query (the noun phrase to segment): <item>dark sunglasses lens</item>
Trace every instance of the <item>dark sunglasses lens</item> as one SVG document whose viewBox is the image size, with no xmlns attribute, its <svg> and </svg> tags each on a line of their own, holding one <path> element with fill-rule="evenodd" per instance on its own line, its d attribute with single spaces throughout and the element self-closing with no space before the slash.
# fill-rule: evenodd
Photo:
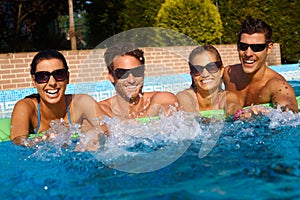
<svg viewBox="0 0 300 200">
<path fill-rule="evenodd" d="M 191 74 L 195 76 L 198 76 L 202 74 L 203 70 L 204 70 L 202 66 L 192 66 L 191 69 Z"/>
<path fill-rule="evenodd" d="M 144 76 L 144 66 L 143 65 L 136 68 L 130 70 L 130 73 L 134 74 L 132 75 L 136 77 L 140 77 Z"/>
<path fill-rule="evenodd" d="M 219 69 L 216 63 L 212 62 L 214 63 L 210 63 L 206 65 L 206 68 L 209 73 L 214 73 L 218 72 Z"/>
<path fill-rule="evenodd" d="M 38 83 L 47 83 L 49 80 L 51 74 L 49 73 L 51 72 L 47 72 L 43 71 L 41 72 L 39 72 L 35 73 L 34 78 L 35 76 L 35 81 Z"/>
<path fill-rule="evenodd" d="M 40 84 L 43 83 L 47 83 L 49 80 L 51 75 L 53 76 L 56 81 L 65 81 L 68 77 L 68 75 L 67 70 L 63 69 L 58 69 L 60 70 L 56 70 L 51 73 L 46 71 L 36 72 L 34 76 L 35 77 L 35 81 Z"/>
<path fill-rule="evenodd" d="M 252 44 L 254 45 L 250 45 L 251 49 L 255 52 L 259 52 L 264 50 L 266 48 L 266 44 Z"/>
<path fill-rule="evenodd" d="M 241 42 L 238 43 L 238 48 L 243 51 L 246 51 L 250 45 L 250 49 L 251 48 L 253 52 L 259 52 L 264 50 L 267 46 L 267 44 L 249 44 Z"/>
<path fill-rule="evenodd" d="M 238 48 L 243 51 L 246 51 L 248 49 L 249 45 L 245 43 L 239 42 L 238 44 Z"/>
<path fill-rule="evenodd" d="M 128 69 L 123 69 L 119 68 L 115 70 L 114 73 L 115 77 L 118 79 L 126 79 L 127 78 L 129 74 L 127 74 Z"/>
<path fill-rule="evenodd" d="M 58 69 L 60 70 L 56 70 L 52 72 L 52 74 L 56 81 L 63 81 L 67 79 L 67 71 L 64 69 Z"/>
<path fill-rule="evenodd" d="M 131 69 L 125 69 L 119 68 L 114 71 L 114 74 L 117 79 L 124 79 L 128 78 L 128 77 L 130 73 L 134 76 L 136 77 L 140 77 L 144 76 L 144 65 Z"/>
</svg>

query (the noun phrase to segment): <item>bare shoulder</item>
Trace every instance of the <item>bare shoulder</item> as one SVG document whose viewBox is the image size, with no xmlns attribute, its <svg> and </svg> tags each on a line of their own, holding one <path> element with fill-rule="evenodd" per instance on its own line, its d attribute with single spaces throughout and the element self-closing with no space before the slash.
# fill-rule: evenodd
<svg viewBox="0 0 300 200">
<path fill-rule="evenodd" d="M 265 77 L 269 80 L 266 80 L 266 87 L 277 88 L 275 87 L 281 86 L 285 86 L 289 87 L 290 86 L 289 84 L 283 76 L 275 71 L 269 68 L 267 68 L 266 72 L 266 76 Z"/>
<path fill-rule="evenodd" d="M 241 64 L 232 64 L 234 65 L 229 65 L 225 66 L 224 70 L 226 73 L 227 74 L 231 74 L 239 71 L 240 68 L 241 70 Z"/>
<path fill-rule="evenodd" d="M 108 106 L 109 105 L 110 107 L 111 103 L 111 99 L 113 98 L 107 98 L 109 99 L 102 100 L 98 102 L 98 105 L 101 106 Z"/>
<path fill-rule="evenodd" d="M 194 97 L 195 93 L 193 90 L 194 89 L 188 88 L 190 89 L 186 89 L 177 93 L 176 95 L 178 99 L 178 100 L 185 99 L 190 99 Z"/>
<path fill-rule="evenodd" d="M 271 80 L 274 79 L 280 79 L 286 82 L 285 78 L 280 74 L 277 72 L 273 70 L 268 67 L 267 66 L 265 74 L 267 78 Z"/>
<path fill-rule="evenodd" d="M 14 112 L 25 111 L 29 113 L 35 111 L 35 104 L 33 99 L 29 98 L 25 98 L 25 99 L 20 100 L 15 104 L 14 108 Z"/>
<path fill-rule="evenodd" d="M 229 65 L 224 68 L 224 73 L 223 78 L 225 82 L 229 82 L 230 79 L 230 82 L 237 82 L 240 78 L 241 73 L 242 75 L 242 71 L 241 64 L 236 64 L 232 65 Z"/>
<path fill-rule="evenodd" d="M 104 111 L 105 115 L 110 116 L 111 118 L 112 114 L 112 108 L 111 99 L 113 98 L 109 98 L 109 99 L 102 100 L 98 102 L 99 107 Z"/>
<path fill-rule="evenodd" d="M 152 95 L 151 102 L 155 102 L 157 103 L 159 102 L 163 104 L 169 103 L 172 104 L 178 102 L 178 100 L 175 94 L 174 94 L 170 92 L 154 92 Z"/>
<path fill-rule="evenodd" d="M 71 95 L 67 95 L 66 94 L 67 98 L 71 98 L 79 101 L 88 100 L 93 100 L 95 99 L 91 96 L 87 94 L 72 94 L 74 95 L 69 94 Z"/>
</svg>

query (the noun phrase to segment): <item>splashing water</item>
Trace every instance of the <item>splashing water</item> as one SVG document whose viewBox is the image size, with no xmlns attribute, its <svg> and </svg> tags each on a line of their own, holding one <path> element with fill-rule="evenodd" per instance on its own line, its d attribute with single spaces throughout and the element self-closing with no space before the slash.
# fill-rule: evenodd
<svg viewBox="0 0 300 200">
<path fill-rule="evenodd" d="M 62 119 L 60 120 L 52 120 L 50 123 L 50 129 L 45 132 L 44 131 L 44 135 L 48 137 L 49 139 L 40 143 L 35 146 L 36 150 L 29 158 L 33 157 L 36 158 L 47 161 L 51 160 L 52 157 L 58 157 L 64 155 L 64 152 L 70 151 L 70 150 L 74 149 L 76 142 L 73 137 L 77 134 L 82 135 L 79 124 L 72 124 L 72 125 Z"/>
<path fill-rule="evenodd" d="M 22 195 L 29 196 L 33 193 L 27 187 L 43 188 L 34 194 L 45 195 L 65 195 L 71 198 L 80 198 L 83 194 L 85 198 L 117 198 L 121 196 L 144 198 L 147 193 L 158 199 L 163 192 L 168 197 L 173 197 L 184 191 L 191 191 L 181 196 L 188 198 L 199 198 L 203 197 L 227 199 L 264 197 L 264 199 L 296 197 L 299 193 L 299 179 L 300 175 L 299 134 L 300 119 L 298 114 L 286 112 L 271 108 L 268 113 L 254 116 L 246 120 L 228 121 L 223 122 L 218 120 L 206 122 L 200 120 L 192 114 L 182 112 L 174 113 L 174 116 L 163 118 L 145 123 L 134 121 L 122 121 L 116 118 L 105 119 L 106 123 L 113 129 L 111 136 L 107 137 L 99 150 L 92 152 L 74 152 L 77 142 L 69 142 L 67 147 L 62 147 L 70 137 L 57 143 L 46 142 L 29 152 L 21 147 L 13 150 L 3 143 L 2 167 L 8 171 L 2 170 L 3 176 L 2 184 L 9 183 L 13 192 L 7 195 L 16 194 L 22 190 Z M 58 121 L 51 128 L 71 135 L 72 129 L 76 132 L 76 127 L 63 128 Z M 205 152 L 206 143 L 211 142 L 211 151 Z M 14 159 L 23 154 L 21 161 Z M 22 160 L 30 154 L 30 159 Z M 206 156 L 199 158 L 199 153 Z M 138 172 L 151 172 L 142 174 Z M 216 139 L 217 134 L 221 135 Z M 125 173 L 123 171 L 135 173 Z M 224 124 L 223 128 L 220 124 Z"/>
<path fill-rule="evenodd" d="M 106 140 L 105 144 L 100 150 L 93 153 L 96 158 L 108 166 L 122 171 L 138 173 L 154 171 L 166 166 L 178 159 L 186 150 L 190 146 L 191 142 L 197 135 L 202 134 L 201 130 L 193 115 L 182 112 L 176 112 L 170 117 L 162 117 L 158 120 L 151 120 L 148 124 L 133 120 L 123 121 L 117 118 L 106 118 L 105 121 L 110 131 L 110 135 Z"/>
</svg>

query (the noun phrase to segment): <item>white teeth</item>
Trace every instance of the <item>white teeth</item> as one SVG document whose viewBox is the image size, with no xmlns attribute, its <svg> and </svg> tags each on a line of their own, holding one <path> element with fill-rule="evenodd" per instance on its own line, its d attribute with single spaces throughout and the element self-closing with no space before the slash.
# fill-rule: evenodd
<svg viewBox="0 0 300 200">
<path fill-rule="evenodd" d="M 46 92 L 50 94 L 54 94 L 58 93 L 59 90 L 57 89 L 55 90 L 47 90 Z"/>
<path fill-rule="evenodd" d="M 127 86 L 127 88 L 131 89 L 135 89 L 137 87 L 135 86 Z"/>
<path fill-rule="evenodd" d="M 252 64 L 256 61 L 252 60 L 245 60 L 245 63 L 250 64 Z"/>
<path fill-rule="evenodd" d="M 212 80 L 202 80 L 203 83 L 208 83 L 212 82 Z"/>
</svg>

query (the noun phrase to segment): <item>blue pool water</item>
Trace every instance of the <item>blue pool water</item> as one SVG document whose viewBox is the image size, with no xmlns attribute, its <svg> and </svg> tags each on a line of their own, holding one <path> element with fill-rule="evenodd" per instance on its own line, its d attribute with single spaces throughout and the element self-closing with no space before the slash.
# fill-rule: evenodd
<svg viewBox="0 0 300 200">
<path fill-rule="evenodd" d="M 59 199 L 171 199 L 300 199 L 300 152 L 299 136 L 300 116 L 289 113 L 285 116 L 273 117 L 277 114 L 275 110 L 272 117 L 262 116 L 258 119 L 247 122 L 226 122 L 222 128 L 222 132 L 216 144 L 205 157 L 199 158 L 199 153 L 202 143 L 201 138 L 195 137 L 188 149 L 175 161 L 163 168 L 145 173 L 129 173 L 105 166 L 92 153 L 84 152 L 75 152 L 70 149 L 58 149 L 46 145 L 39 149 L 26 149 L 22 147 L 13 146 L 10 142 L 1 143 L 0 152 L 1 180 L 0 199 L 44 199 L 48 198 Z M 143 162 L 145 166 L 153 164 L 149 162 Z"/>
<path fill-rule="evenodd" d="M 204 122 L 192 123 L 188 120 L 183 121 L 175 116 L 165 121 L 153 122 L 155 127 L 169 127 L 173 124 L 172 131 L 177 134 L 170 134 L 171 140 L 159 134 L 149 138 L 138 135 L 157 131 L 146 125 L 142 126 L 141 130 L 136 127 L 122 126 L 124 132 L 129 133 L 127 137 L 121 137 L 122 141 L 112 140 L 107 142 L 122 144 L 122 150 L 126 153 L 126 157 L 119 156 L 120 149 L 111 148 L 95 152 L 74 152 L 74 142 L 63 148 L 45 143 L 37 148 L 31 149 L 15 146 L 10 142 L 1 142 L 0 147 L 0 164 L 1 168 L 0 177 L 0 199 L 158 199 L 300 199 L 300 114 L 285 113 L 272 109 L 269 113 L 247 121 L 223 122 L 216 122 L 208 124 Z M 132 172 L 121 170 L 120 166 L 116 166 L 116 160 L 124 164 L 135 162 L 134 158 L 146 157 L 149 153 L 160 151 L 174 145 L 173 151 L 166 151 L 161 154 L 155 154 L 156 158 L 152 160 L 148 158 L 139 163 L 141 167 L 148 169 L 171 157 L 169 164 L 147 172 L 142 172 L 141 168 Z M 200 156 L 200 151 L 210 140 L 206 135 L 218 135 L 214 143 L 204 156 Z M 299 97 L 300 94 L 300 82 L 295 80 L 289 80 Z M 109 121 L 115 128 L 117 122 Z M 132 142 L 131 138 L 138 138 L 137 142 Z M 175 154 L 180 156 L 172 158 Z M 184 125 L 179 125 L 180 120 Z"/>
</svg>

